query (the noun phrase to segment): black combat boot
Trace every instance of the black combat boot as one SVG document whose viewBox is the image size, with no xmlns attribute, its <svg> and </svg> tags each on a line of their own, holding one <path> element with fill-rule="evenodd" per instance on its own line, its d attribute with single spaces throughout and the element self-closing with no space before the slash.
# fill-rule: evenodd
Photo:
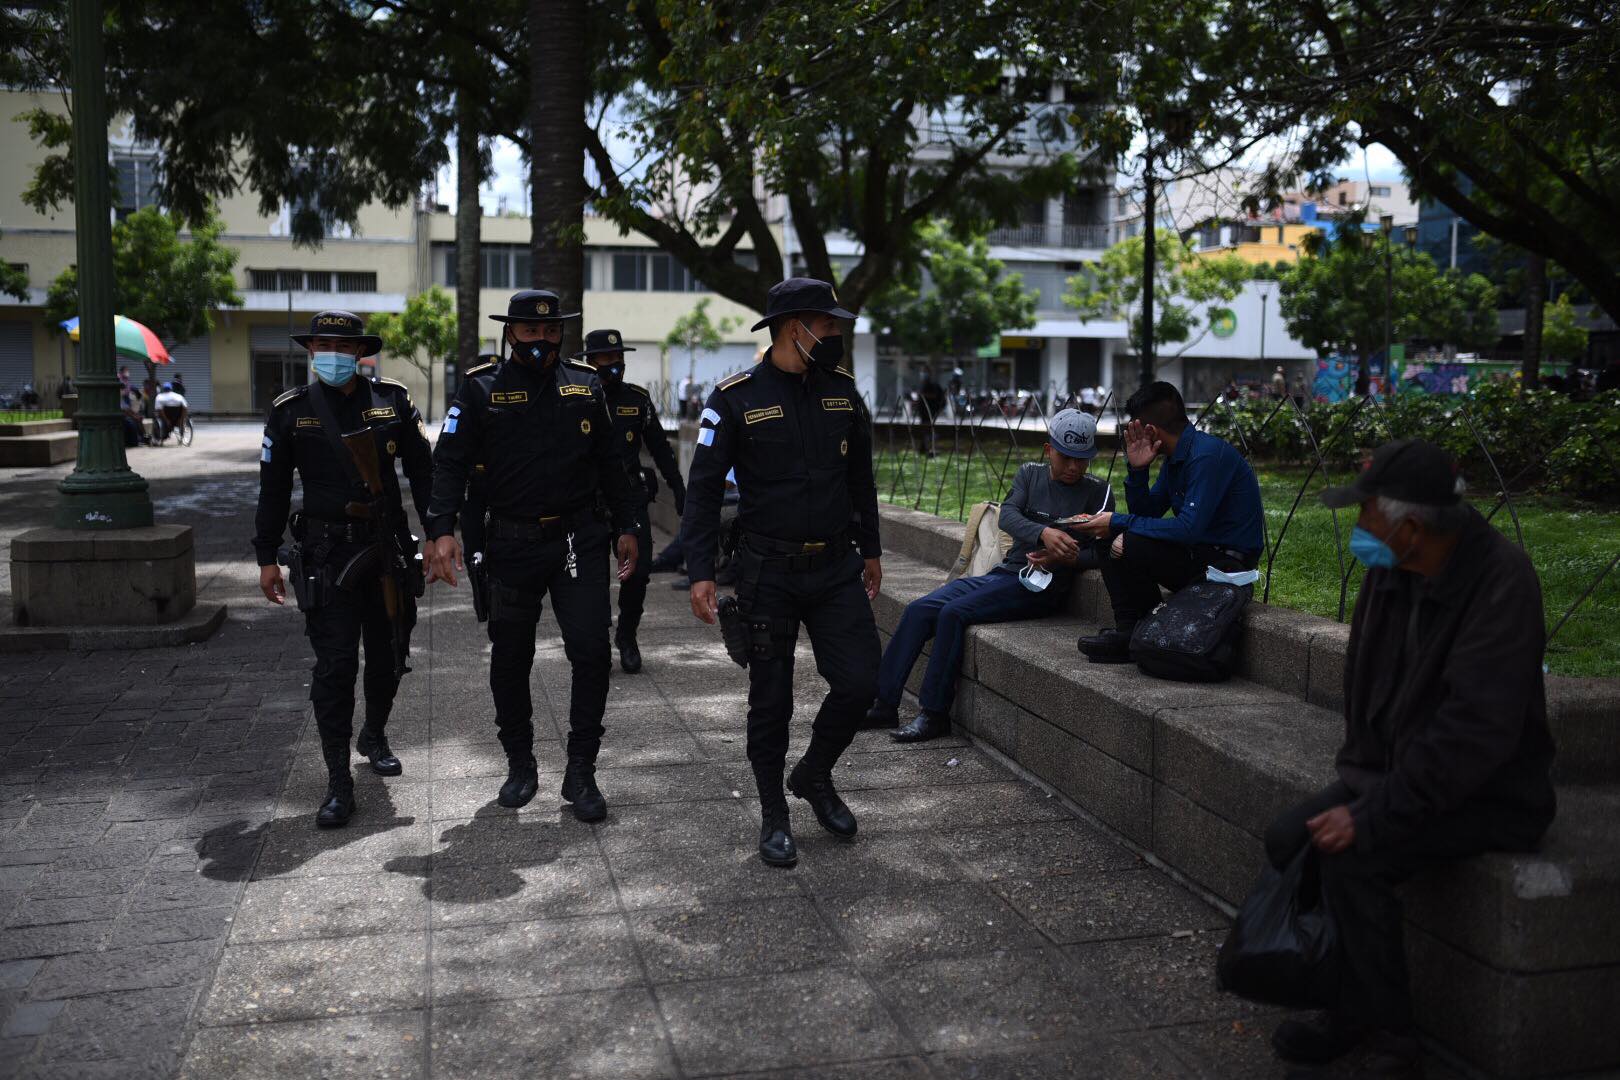
<svg viewBox="0 0 1620 1080">
<path fill-rule="evenodd" d="M 334 775 L 330 778 L 328 790 L 325 797 L 317 811 L 316 822 L 319 828 L 335 828 L 345 826 L 349 821 L 357 807 L 354 792 L 352 777 L 347 774 L 340 776 Z"/>
<path fill-rule="evenodd" d="M 603 820 L 607 815 L 607 804 L 596 783 L 594 761 L 583 756 L 576 755 L 569 758 L 561 791 L 563 800 L 572 804 L 574 816 L 582 822 L 593 822 Z"/>
<path fill-rule="evenodd" d="M 496 800 L 500 806 L 508 808 L 520 808 L 532 800 L 538 789 L 538 775 L 537 766 L 533 758 L 518 760 L 509 759 L 509 776 L 500 789 Z"/>
<path fill-rule="evenodd" d="M 615 644 L 619 652 L 620 664 L 623 671 L 628 674 L 638 673 L 642 668 L 642 659 L 636 639 L 636 628 L 626 629 L 622 624 L 615 635 Z"/>
<path fill-rule="evenodd" d="M 374 728 L 368 724 L 362 728 L 356 740 L 355 750 L 361 755 L 368 758 L 374 772 L 383 776 L 398 776 L 402 774 L 402 762 L 392 753 L 382 728 Z"/>
<path fill-rule="evenodd" d="M 835 790 L 829 768 L 812 760 L 809 753 L 788 774 L 787 789 L 795 796 L 808 802 L 821 826 L 837 837 L 848 839 L 856 835 L 857 825 L 855 817 Z"/>
<path fill-rule="evenodd" d="M 762 806 L 762 822 L 759 845 L 759 857 L 769 866 L 785 868 L 795 866 L 798 857 L 796 846 L 791 833 L 790 818 L 785 801 L 779 797 L 779 806 L 774 807 Z"/>
</svg>

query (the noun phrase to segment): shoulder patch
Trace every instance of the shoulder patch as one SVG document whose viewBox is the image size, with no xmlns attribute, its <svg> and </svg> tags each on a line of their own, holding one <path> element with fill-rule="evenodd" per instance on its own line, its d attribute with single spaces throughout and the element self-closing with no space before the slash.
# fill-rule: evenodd
<svg viewBox="0 0 1620 1080">
<path fill-rule="evenodd" d="M 752 375 L 752 370 L 739 372 L 723 380 L 717 385 L 716 389 L 722 391 L 728 390 L 750 379 Z"/>
<path fill-rule="evenodd" d="M 294 387 L 284 392 L 273 400 L 273 407 L 277 407 L 303 394 L 307 393 L 309 385 L 305 385 Z"/>
</svg>

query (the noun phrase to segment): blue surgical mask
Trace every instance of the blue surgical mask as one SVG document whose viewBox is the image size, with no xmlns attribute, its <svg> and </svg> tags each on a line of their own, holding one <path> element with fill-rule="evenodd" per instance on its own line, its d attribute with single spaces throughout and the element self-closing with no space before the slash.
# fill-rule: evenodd
<svg viewBox="0 0 1620 1080">
<path fill-rule="evenodd" d="M 1398 564 L 1399 560 L 1390 546 L 1383 540 L 1358 525 L 1353 528 L 1350 540 L 1350 548 L 1352 555 L 1366 567 L 1370 569 L 1394 569 Z"/>
<path fill-rule="evenodd" d="M 318 379 L 327 385 L 338 387 L 347 383 L 355 376 L 357 360 L 355 356 L 347 353 L 332 351 L 315 351 L 312 358 L 312 367 Z"/>
</svg>

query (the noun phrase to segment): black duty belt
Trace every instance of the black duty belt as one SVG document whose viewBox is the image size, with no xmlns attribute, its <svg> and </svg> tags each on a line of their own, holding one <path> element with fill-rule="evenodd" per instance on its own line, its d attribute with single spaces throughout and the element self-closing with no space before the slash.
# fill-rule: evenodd
<svg viewBox="0 0 1620 1080">
<path fill-rule="evenodd" d="M 744 533 L 740 543 L 754 554 L 760 556 L 767 565 L 774 569 L 786 569 L 792 571 L 806 571 L 818 569 L 842 559 L 847 555 L 849 544 L 847 534 L 841 533 L 822 541 L 785 541 L 752 533 Z"/>
<path fill-rule="evenodd" d="M 528 540 L 550 540 L 560 538 L 595 518 L 590 509 L 580 509 L 568 513 L 522 518 L 496 513 L 491 514 L 488 527 L 489 538 Z"/>
<path fill-rule="evenodd" d="M 330 521 L 305 515 L 302 521 L 303 539 L 309 542 L 330 541 L 346 543 L 361 543 L 373 541 L 378 533 L 377 523 L 370 521 Z"/>
</svg>

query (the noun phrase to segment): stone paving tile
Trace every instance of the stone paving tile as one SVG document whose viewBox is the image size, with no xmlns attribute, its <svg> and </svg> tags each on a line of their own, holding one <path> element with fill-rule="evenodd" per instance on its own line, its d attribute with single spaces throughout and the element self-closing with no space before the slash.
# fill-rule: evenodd
<svg viewBox="0 0 1620 1080">
<path fill-rule="evenodd" d="M 619 808 L 610 805 L 609 819 L 594 826 L 604 850 L 610 854 L 631 851 L 676 848 L 745 848 L 751 851 L 757 849 L 759 826 L 741 800 L 728 798 L 717 801 L 638 805 Z"/>
<path fill-rule="evenodd" d="M 941 1075 L 931 1069 L 923 1057 L 906 1057 L 884 1060 L 818 1065 L 810 1069 L 775 1070 L 732 1075 L 767 1080 L 920 1080 Z"/>
<path fill-rule="evenodd" d="M 683 909 L 644 911 L 631 915 L 631 927 L 653 983 L 771 973 L 817 967 L 839 950 L 839 943 L 807 898 L 783 897 L 732 903 L 718 903 Z"/>
<path fill-rule="evenodd" d="M 357 816 L 348 827 L 340 830 L 316 830 L 312 814 L 294 819 L 277 819 L 287 826 L 279 829 L 274 822 L 267 832 L 264 847 L 252 871 L 253 879 L 263 878 L 374 872 L 396 859 L 427 856 L 432 844 L 432 828 L 428 822 L 406 819 L 379 825 Z"/>
<path fill-rule="evenodd" d="M 474 864 L 433 862 L 430 878 L 421 879 L 417 886 L 431 899 L 433 926 L 482 925 L 575 915 L 606 914 L 617 910 L 611 875 L 599 855 L 519 863 Z"/>
<path fill-rule="evenodd" d="M 1119 998 L 1143 1015 L 1153 1027 L 1217 1020 L 1250 1022 L 1270 1010 L 1220 992 L 1215 986 L 1214 963 L 1224 931 L 1209 931 L 1181 938 L 1167 936 L 1113 941 L 1100 941 L 1064 946 L 1063 951 L 1076 966 L 1111 984 Z"/>
<path fill-rule="evenodd" d="M 1005 878 L 1030 879 L 1049 876 L 1092 875 L 1147 865 L 1139 857 L 1084 822 L 1069 819 L 1032 824 L 1003 825 L 950 831 L 934 840 L 980 880 L 993 881 Z"/>
<path fill-rule="evenodd" d="M 864 1058 L 902 1055 L 911 1049 L 908 1040 L 868 983 L 849 969 L 830 967 L 808 972 L 795 972 L 750 978 L 678 983 L 659 987 L 657 992 L 677 1057 L 688 1076 L 787 1067 L 809 1068 L 824 1062 L 845 1062 Z"/>
<path fill-rule="evenodd" d="M 424 1012 L 404 1012 L 202 1029 L 196 1033 L 180 1071 L 181 1080 L 284 1080 L 296 1077 L 369 1077 L 413 1080 L 425 1074 L 424 1048 L 426 1017 Z"/>
<path fill-rule="evenodd" d="M 990 887 L 1057 943 L 1150 936 L 1219 928 L 1227 924 L 1224 916 L 1187 891 L 1149 868 L 1120 871 L 1102 876 L 1044 877 L 1031 880 L 1003 879 L 992 882 Z"/>
<path fill-rule="evenodd" d="M 331 1015 L 417 1009 L 425 1005 L 427 980 L 425 950 L 427 940 L 421 932 L 376 936 L 229 946 L 220 960 L 213 987 L 200 1016 L 200 1024 L 214 1025 L 316 1018 Z"/>
<path fill-rule="evenodd" d="M 651 995 L 643 988 L 575 995 L 540 997 L 504 1002 L 497 1008 L 481 1002 L 433 1009 L 430 1033 L 435 1075 L 467 1080 L 510 1080 L 515 1076 L 560 1077 L 582 1080 L 661 1080 L 675 1075 L 665 1032 Z"/>
<path fill-rule="evenodd" d="M 1040 935 L 1001 899 L 979 885 L 959 885 L 908 894 L 888 894 L 828 900 L 824 906 L 833 927 L 845 938 L 854 957 L 861 965 L 881 969 L 892 965 L 944 956 L 966 956 L 1003 950 L 1036 947 L 1043 943 Z"/>
<path fill-rule="evenodd" d="M 215 956 L 214 943 L 181 942 L 79 953 L 54 957 L 30 985 L 30 995 L 37 999 L 86 996 L 106 992 L 193 985 L 206 978 Z"/>
<path fill-rule="evenodd" d="M 425 929 L 428 905 L 427 898 L 417 880 L 385 872 L 260 880 L 247 883 L 230 935 L 231 944 L 402 932 Z"/>
<path fill-rule="evenodd" d="M 591 827 L 575 821 L 570 814 L 548 811 L 543 814 L 531 804 L 520 812 L 496 808 L 464 820 L 435 822 L 430 830 L 429 845 L 432 866 L 506 864 L 536 865 L 563 857 L 590 857 L 598 854 L 598 843 Z M 385 868 L 398 872 L 410 872 L 411 861 L 396 859 L 384 864 Z M 420 872 L 425 873 L 428 861 L 420 861 Z"/>
<path fill-rule="evenodd" d="M 773 897 L 801 895 L 797 881 L 802 875 L 765 866 L 751 847 L 741 844 L 734 848 L 713 848 L 697 858 L 687 849 L 618 851 L 608 858 L 621 900 L 627 909 L 690 907 L 708 902 L 760 900 Z"/>
<path fill-rule="evenodd" d="M 996 1053 L 949 1054 L 932 1060 L 937 1075 L 985 1080 L 1050 1080 L 1060 1077 L 1076 1080 L 1175 1080 L 1197 1076 L 1169 1049 L 1161 1037 L 1135 1034 L 1128 1036 L 1088 1036 L 1074 1046 Z M 1259 1078 L 1270 1074 L 1255 1073 L 1246 1075 Z"/>
<path fill-rule="evenodd" d="M 642 976 L 630 930 L 622 916 L 615 914 L 437 930 L 433 939 L 432 993 L 435 1007 L 466 1001 L 529 997 L 620 988 L 641 983 Z"/>
</svg>

